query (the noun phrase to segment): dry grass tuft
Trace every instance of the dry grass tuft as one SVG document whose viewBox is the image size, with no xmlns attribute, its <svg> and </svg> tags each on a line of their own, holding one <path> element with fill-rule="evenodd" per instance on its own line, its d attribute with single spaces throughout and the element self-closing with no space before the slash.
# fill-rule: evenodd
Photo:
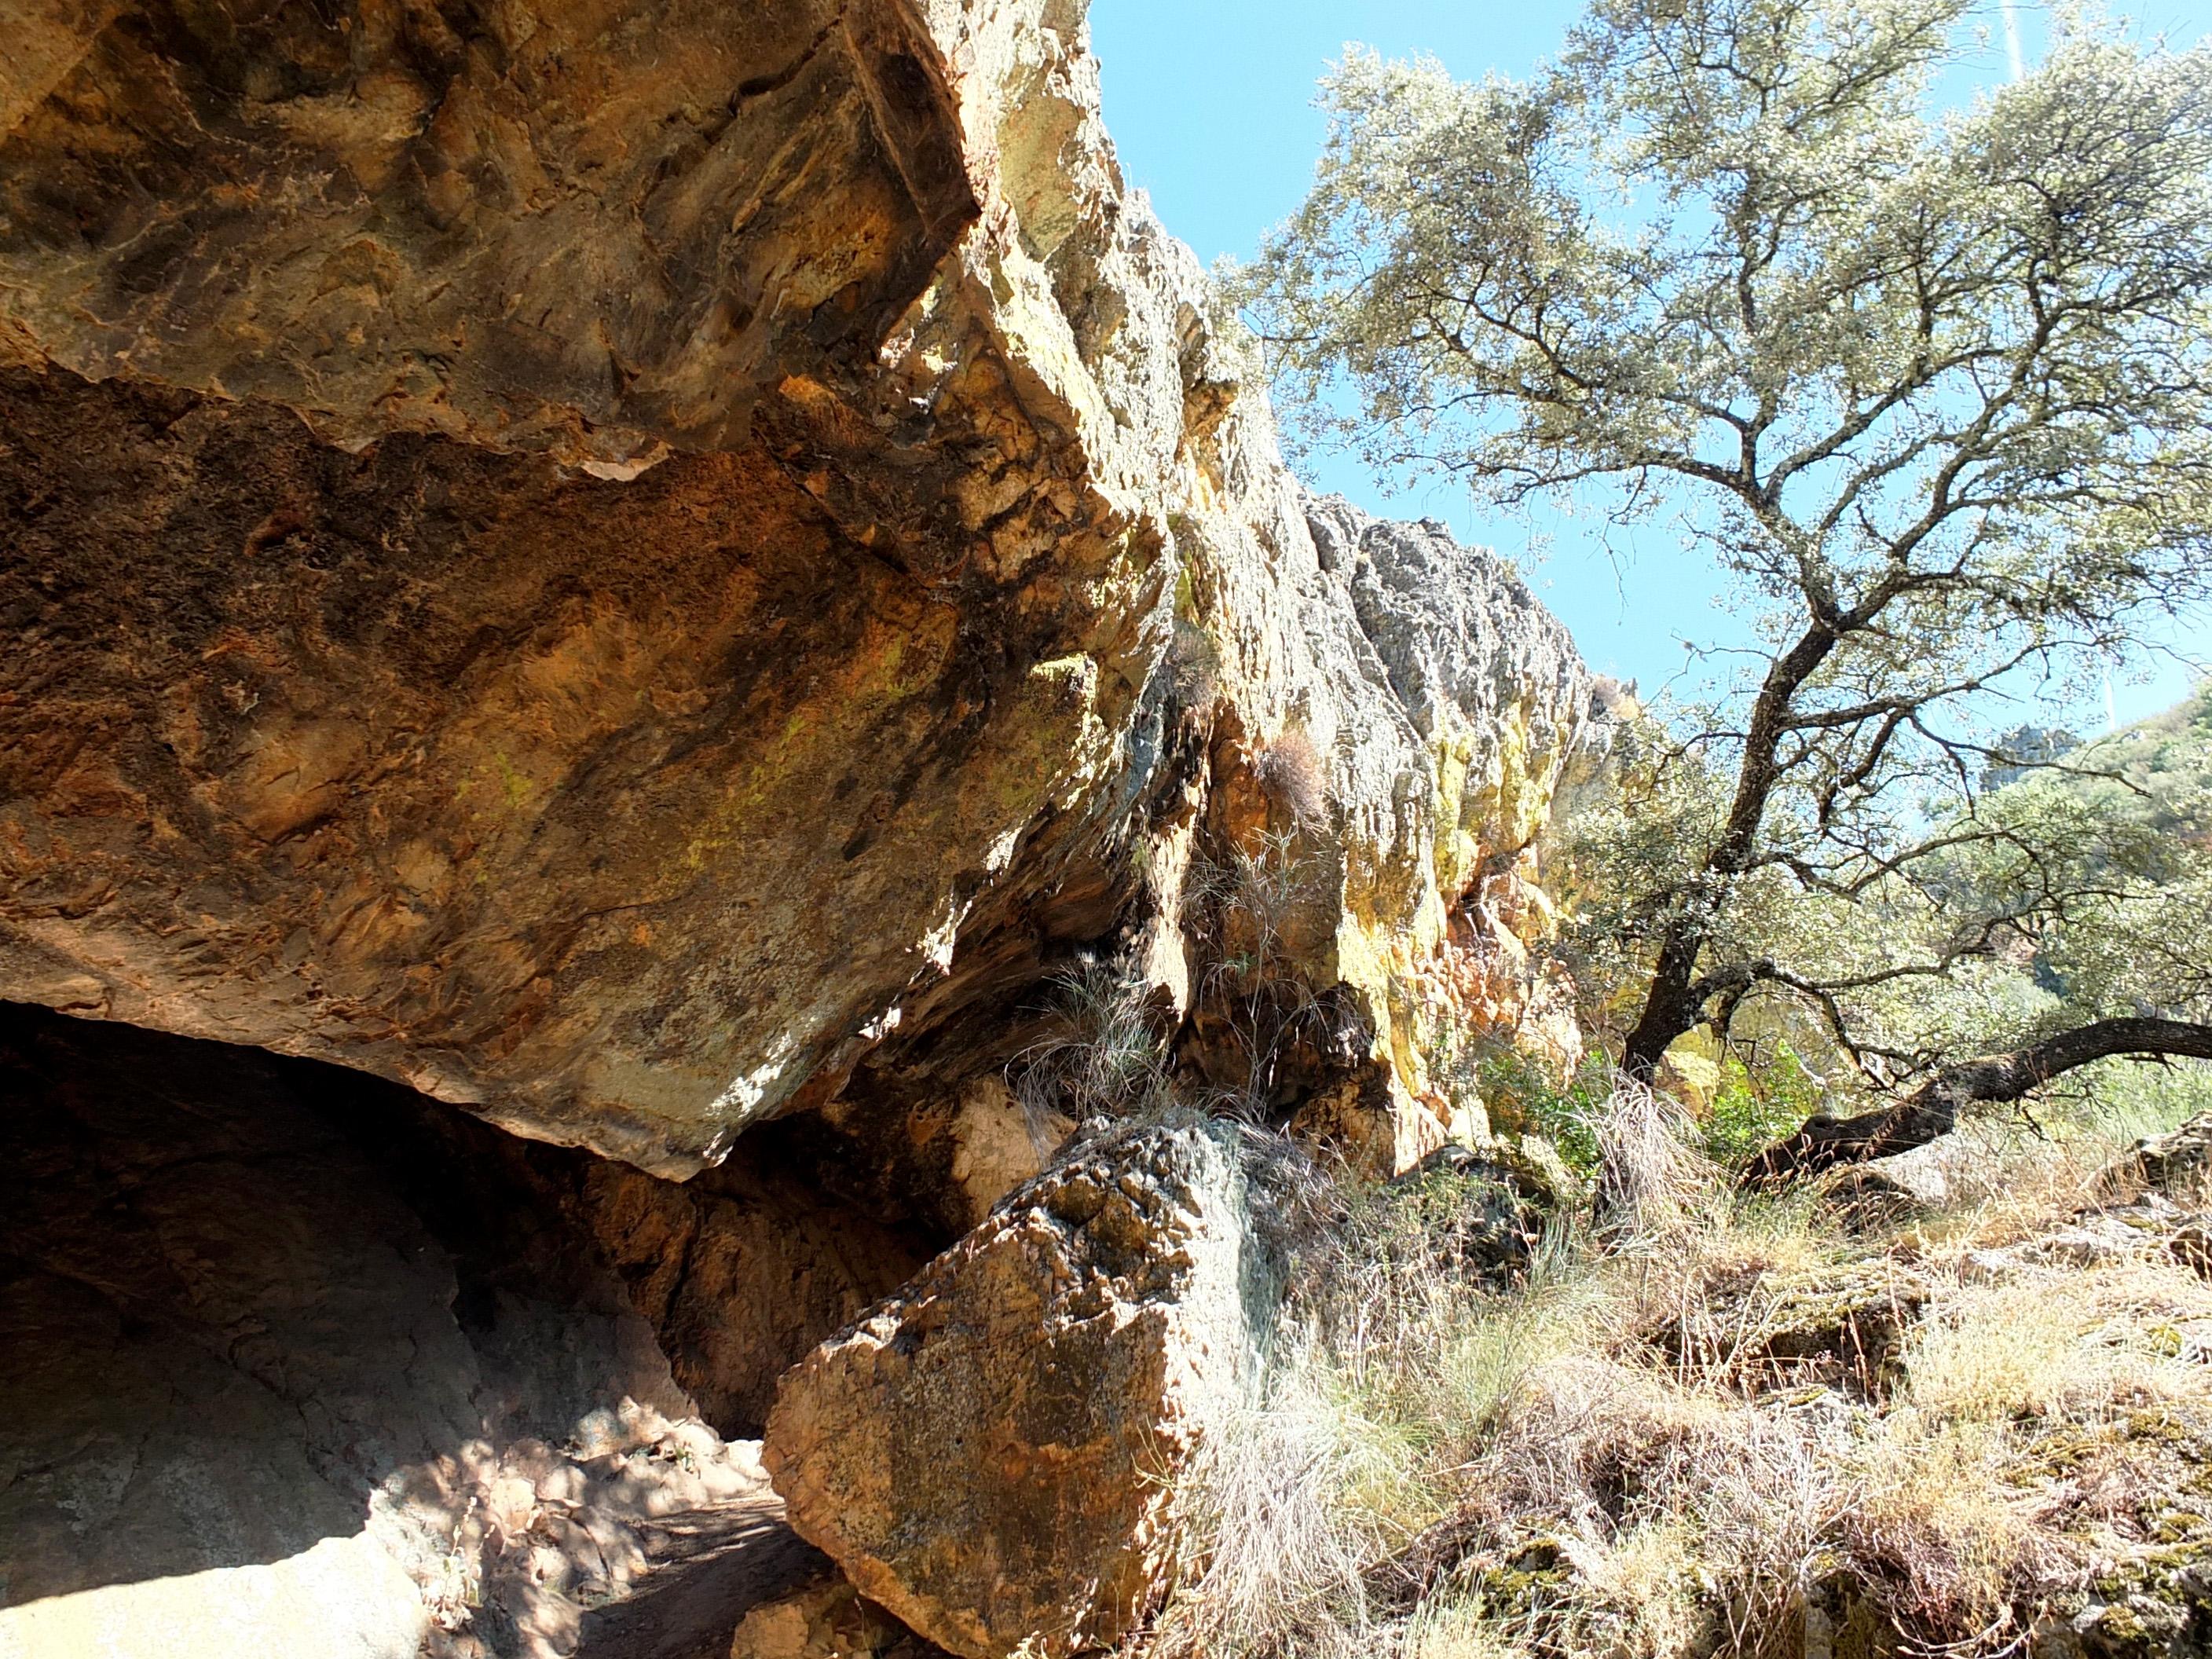
<svg viewBox="0 0 2212 1659">
<path fill-rule="evenodd" d="M 1905 1629 L 1953 1638 L 2005 1626 L 2013 1595 L 2038 1562 L 2063 1571 L 2067 1564 L 2057 1536 L 2044 1527 L 2044 1505 L 2007 1479 L 2021 1455 L 2018 1437 L 2007 1425 L 1976 1421 L 1959 1422 L 1908 1409 L 1861 1446 L 1851 1468 L 1854 1501 L 1844 1517 L 1843 1538 L 1859 1571 L 1881 1585 L 1893 1620 Z"/>
<path fill-rule="evenodd" d="M 2154 1227 L 2133 1248 L 2118 1218 L 2075 1216 L 2114 1147 L 2100 1137 L 1984 1148 L 1986 1179 L 1955 1182 L 1952 1202 L 1887 1228 L 1846 1230 L 1814 1194 L 1745 1198 L 1695 1152 L 1663 1099 L 1620 1090 L 1595 1125 L 1607 1173 L 1593 1227 L 1554 1227 L 1522 1287 L 1501 1293 L 1440 1249 L 1405 1249 L 1406 1198 L 1346 1199 L 1333 1247 L 1305 1263 L 1291 1340 L 1267 1404 L 1214 1446 L 1191 1496 L 1206 1543 L 1198 1570 L 1164 1619 L 1155 1650 L 1171 1655 L 1673 1659 L 1768 1648 L 1808 1604 L 1855 1597 L 1921 1648 L 1960 1659 L 2014 1652 L 2035 1620 L 2074 1616 L 2114 1577 L 2212 1559 L 2212 1287 L 2168 1255 Z M 2085 1257 L 2068 1230 L 2121 1229 Z"/>
<path fill-rule="evenodd" d="M 1674 1238 L 1715 1185 L 1717 1171 L 1691 1145 L 1686 1116 L 1675 1101 L 1626 1076 L 1616 1078 L 1611 1093 L 1590 1121 L 1600 1161 L 1595 1216 L 1601 1233 L 1646 1249 Z"/>
<path fill-rule="evenodd" d="M 1164 1109 L 1171 1101 L 1164 1029 L 1146 979 L 1119 964 L 1084 959 L 1064 969 L 1053 981 L 1050 1005 L 1044 1012 L 1044 1033 L 1024 1048 L 1007 1070 L 1008 1082 L 1023 1109 L 1033 1138 L 1042 1135 L 1054 1117 L 1081 1122 L 1094 1116 L 1123 1117 Z"/>
<path fill-rule="evenodd" d="M 1267 796 L 1302 826 L 1324 822 L 1327 813 L 1327 779 L 1322 757 L 1307 733 L 1299 728 L 1286 728 L 1262 749 L 1255 761 L 1255 772 Z"/>
</svg>

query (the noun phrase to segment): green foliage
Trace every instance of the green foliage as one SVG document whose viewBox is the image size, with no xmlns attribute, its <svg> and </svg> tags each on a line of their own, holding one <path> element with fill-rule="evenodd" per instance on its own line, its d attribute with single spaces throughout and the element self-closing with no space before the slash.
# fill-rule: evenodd
<svg viewBox="0 0 2212 1659">
<path fill-rule="evenodd" d="M 2212 598 L 2212 46 L 2174 55 L 2080 13 L 2062 14 L 2046 62 L 1963 108 L 1942 108 L 1937 91 L 1979 51 L 1970 0 L 1595 0 L 1558 61 L 1526 82 L 1456 83 L 1434 62 L 1389 63 L 1354 51 L 1324 86 L 1333 124 L 1311 195 L 1247 275 L 1247 295 L 1308 434 L 1354 442 L 1377 469 L 1443 471 L 1505 507 L 1549 496 L 1628 522 L 1663 522 L 1724 570 L 1759 647 L 1722 701 L 1631 727 L 1618 773 L 1568 858 L 1584 921 L 1566 947 L 1593 1011 L 1639 1075 L 1696 1025 L 1764 1018 L 1823 1073 L 1887 1087 L 2083 1007 L 2179 1006 L 2202 990 L 2206 898 L 2175 805 L 2139 811 L 2029 781 L 1982 796 L 2023 760 L 1989 734 L 1986 713 L 2036 675 L 2061 683 L 2122 651 L 2152 616 Z M 2159 738 L 2114 788 L 2177 802 L 2202 781 Z"/>
<path fill-rule="evenodd" d="M 1610 479 L 1629 493 L 1621 510 L 1644 518 L 1717 485 L 1732 524 L 1700 529 L 1720 555 L 1794 601 L 1805 558 L 1842 577 L 1850 560 L 1897 550 L 1883 520 L 1920 516 L 1937 463 L 1961 457 L 1974 510 L 1944 544 L 2014 569 L 2123 582 L 2121 538 L 2172 552 L 2202 537 L 2206 454 L 2203 304 L 2212 246 L 2212 53 L 2151 52 L 2080 18 L 2065 22 L 2048 61 L 2020 82 L 1946 116 L 1930 105 L 1934 83 L 1978 51 L 1970 0 L 1595 0 L 1559 62 L 1528 82 L 1455 83 L 1433 59 L 1389 63 L 1355 50 L 1323 84 L 1333 123 L 1311 195 L 1244 278 L 1291 400 L 1324 428 L 1363 444 L 1371 462 L 1447 469 L 1507 501 Z M 2107 482 L 2124 513 L 2075 514 L 2060 480 Z M 1745 494 L 1730 466 L 1764 453 L 1772 489 Z M 2157 480 L 2181 489 L 2172 520 L 2145 489 Z M 2044 533 L 2075 519 L 2094 541 Z M 1340 405 L 1325 395 L 1341 379 L 1358 394 Z"/>
<path fill-rule="evenodd" d="M 2038 771 L 1984 798 L 1955 827 L 1960 843 L 1929 862 L 1914 895 L 1943 928 L 1988 932 L 1987 953 L 1911 1008 L 1887 1011 L 1893 1030 L 1919 1021 L 1926 1041 L 1937 1041 L 1943 1026 L 1972 1026 L 2018 1042 L 2097 1018 L 2154 1012 L 2181 1018 L 2212 1018 L 2212 694 L 2201 692 L 2165 714 L 2069 752 L 2058 769 Z"/>
<path fill-rule="evenodd" d="M 1540 1136 L 1577 1176 L 1595 1177 L 1603 1159 L 1599 1126 L 1613 1108 L 1620 1079 L 1604 1052 L 1593 1049 L 1564 1085 L 1541 1062 L 1502 1044 L 1485 1048 L 1474 1065 L 1475 1080 L 1495 1126 Z M 1729 1054 L 1720 1066 L 1721 1085 L 1692 1127 L 1698 1149 L 1719 1165 L 1739 1165 L 1828 1105 L 1828 1086 L 1813 1074 L 1786 1036 L 1772 1042 L 1744 1044 Z"/>
<path fill-rule="evenodd" d="M 1709 1104 L 1700 1127 L 1706 1155 L 1724 1167 L 1738 1167 L 1796 1128 L 1807 1118 L 1824 1109 L 1826 1091 L 1786 1039 L 1748 1061 L 1733 1052 L 1723 1064 L 1722 1086 Z"/>
<path fill-rule="evenodd" d="M 1595 1125 L 1613 1089 L 1614 1077 L 1609 1060 L 1601 1053 L 1589 1054 L 1575 1074 L 1561 1086 L 1542 1063 L 1508 1046 L 1485 1048 L 1474 1066 L 1478 1087 L 1496 1125 L 1517 1126 L 1544 1139 L 1556 1150 L 1564 1163 L 1578 1176 L 1588 1176 L 1597 1169 L 1601 1152 Z"/>
<path fill-rule="evenodd" d="M 2063 757 L 2073 787 L 2093 798 L 2099 811 L 2107 817 L 2203 847 L 2212 836 L 2212 683 L 2207 683 L 2170 710 L 2075 750 Z"/>
<path fill-rule="evenodd" d="M 1728 804 L 1726 781 L 1694 751 L 1683 748 L 1662 720 L 1641 712 L 1618 727 L 1602 776 L 1586 787 L 1556 835 L 1548 879 L 1567 908 L 1565 930 L 1552 945 L 1578 991 L 1585 1027 L 1616 1031 L 1648 978 L 1651 941 L 1664 923 L 1668 896 L 1683 890 L 1709 858 L 1723 830 Z"/>
<path fill-rule="evenodd" d="M 2086 1073 L 2075 1090 L 2061 1094 L 2041 1108 L 2038 1116 L 2046 1123 L 2055 1119 L 2063 1127 L 2119 1145 L 2170 1131 L 2212 1112 L 2212 1066 L 2198 1063 L 2161 1064 L 2142 1061 L 2111 1061 Z"/>
<path fill-rule="evenodd" d="M 1948 1054 L 2008 1049 L 2099 1018 L 2150 1012 L 2203 1019 L 2212 1011 L 2212 687 L 2162 715 L 2073 750 L 1984 795 L 1929 837 L 1956 842 L 1845 901 L 1771 872 L 1741 883 L 1715 927 L 1715 957 L 1778 962 L 1809 982 L 1843 986 L 1833 1000 L 1868 1070 L 1860 1072 L 1822 1012 L 1792 994 L 1749 996 L 1729 1011 L 1730 1051 L 1703 1121 L 1705 1152 L 1723 1164 L 1735 1164 L 1814 1112 L 1864 1110 L 1885 1078 L 1905 1085 Z M 1710 811 L 1712 782 L 1648 717 L 1628 734 L 1612 775 L 1569 823 L 1554 853 L 1553 877 L 1571 902 L 1556 949 L 1581 990 L 1586 1028 L 1615 1040 L 1648 969 L 1652 895 L 1689 860 Z M 2144 1133 L 2212 1107 L 2212 1066 L 2112 1061 L 2049 1090 L 2037 1115 L 2044 1123 L 2127 1124 Z M 1546 1092 L 1533 1067 L 1492 1059 L 1483 1085 L 1587 1167 L 1592 1143 L 1574 1127 L 1591 1089 Z M 1916 963 L 1929 971 L 1878 977 Z"/>
</svg>

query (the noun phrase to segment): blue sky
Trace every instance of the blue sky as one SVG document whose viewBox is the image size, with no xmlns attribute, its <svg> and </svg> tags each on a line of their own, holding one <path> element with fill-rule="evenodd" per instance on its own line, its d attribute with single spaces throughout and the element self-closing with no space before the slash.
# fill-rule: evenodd
<svg viewBox="0 0 2212 1659">
<path fill-rule="evenodd" d="M 1316 79 L 1350 40 L 1395 56 L 1428 52 L 1464 79 L 1494 70 L 1518 77 L 1558 47 L 1580 7 L 1553 0 L 1482 4 L 1479 0 L 1091 0 L 1092 44 L 1103 66 L 1105 112 L 1128 181 L 1148 191 L 1164 222 L 1206 260 L 1252 254 L 1262 233 L 1295 209 L 1309 182 L 1325 124 L 1313 103 Z M 1591 665 L 1656 690 L 1683 671 L 1683 639 L 1716 642 L 1741 634 L 1716 605 L 1720 584 L 1704 562 L 1677 551 L 1656 527 L 1612 557 L 1586 529 L 1569 520 L 1542 525 L 1535 547 L 1526 526 L 1479 516 L 1462 491 L 1443 483 L 1387 492 L 1350 458 L 1323 458 L 1306 468 L 1310 483 L 1395 516 L 1440 518 L 1462 537 L 1516 556 L 1548 605 L 1571 626 Z M 2123 723 L 2172 703 L 2188 690 L 2190 671 L 2161 653 L 2148 651 L 2112 682 L 2113 703 Z M 2165 0 L 2124 10 L 2142 31 L 2184 45 L 2212 32 L 2212 0 Z M 2212 661 L 2212 620 L 2174 641 L 2189 658 Z M 1992 84 L 2007 74 L 2002 40 L 1992 40 L 1986 68 Z M 2033 9 L 2022 9 L 2023 35 L 2032 58 L 2041 29 Z M 2077 728 L 2102 725 L 2102 708 L 2068 711 Z"/>
</svg>

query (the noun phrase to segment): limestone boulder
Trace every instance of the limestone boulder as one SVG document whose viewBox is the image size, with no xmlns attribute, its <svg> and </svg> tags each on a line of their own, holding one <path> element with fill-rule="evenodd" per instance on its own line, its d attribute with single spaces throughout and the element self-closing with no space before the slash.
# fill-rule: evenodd
<svg viewBox="0 0 2212 1659">
<path fill-rule="evenodd" d="M 1436 520 L 1407 523 L 1376 519 L 1339 496 L 1310 501 L 1304 514 L 1321 569 L 1342 586 L 1358 630 L 1421 744 L 1436 789 L 1435 874 L 1440 891 L 1466 892 L 1485 860 L 1518 854 L 1534 841 L 1548 817 L 1553 783 L 1540 757 L 1568 757 L 1583 724 L 1591 684 L 1571 640 L 1504 560 L 1462 545 Z"/>
<path fill-rule="evenodd" d="M 741 7 L 721 0 L 553 0 L 525 8 L 112 0 L 72 9 L 0 0 L 0 32 L 22 46 L 0 74 L 0 995 L 372 1071 L 526 1133 L 688 1176 L 763 1121 L 849 1100 L 855 1136 L 895 1152 L 908 1121 L 945 1120 L 900 1177 L 910 1191 L 957 1181 L 959 1212 L 1011 1166 L 954 1111 L 1007 1060 L 1040 986 L 1078 952 L 1127 949 L 1178 1008 L 1193 1000 L 1192 885 L 1203 872 L 1274 848 L 1297 878 L 1279 969 L 1342 1009 L 1328 1043 L 1281 1071 L 1286 1097 L 1362 1070 L 1401 1123 L 1381 1139 L 1395 1167 L 1455 1132 L 1424 1057 L 1447 1026 L 1519 1022 L 1524 937 L 1541 929 L 1532 835 L 1579 743 L 1589 690 L 1563 633 L 1499 559 L 1305 497 L 1281 458 L 1257 360 L 1198 264 L 1125 186 L 1099 117 L 1098 71 L 1075 0 Z"/>
<path fill-rule="evenodd" d="M 1279 1261 L 1250 1224 L 1249 1178 L 1233 1129 L 1197 1121 L 1125 1130 L 1018 1189 L 905 1288 L 793 1369 L 781 1383 L 762 1454 L 796 1529 L 836 1560 L 858 1591 L 921 1634 L 968 1659 L 1002 1659 L 1018 1651 L 1047 1659 L 1110 1645 L 1135 1627 L 1170 1583 L 1180 1531 L 1176 1478 L 1210 1431 L 1251 1399 L 1279 1293 Z"/>
</svg>

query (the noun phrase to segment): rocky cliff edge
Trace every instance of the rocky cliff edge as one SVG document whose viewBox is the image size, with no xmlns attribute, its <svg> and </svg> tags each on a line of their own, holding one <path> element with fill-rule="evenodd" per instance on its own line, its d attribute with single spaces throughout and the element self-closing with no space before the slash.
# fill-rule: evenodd
<svg viewBox="0 0 2212 1659">
<path fill-rule="evenodd" d="M 12 42 L 0 89 L 0 997 L 337 1062 L 402 1080 L 519 1130 L 680 1176 L 715 1160 L 750 1122 L 803 1109 L 896 1130 L 898 1158 L 957 1163 L 960 1109 L 1021 1054 L 1055 974 L 1109 957 L 1136 975 L 1200 1073 L 1234 1069 L 1201 918 L 1224 867 L 1279 872 L 1268 963 L 1326 1011 L 1261 1092 L 1395 1165 L 1469 1124 L 1424 1060 L 1449 1034 L 1541 1024 L 1520 944 L 1542 925 L 1529 850 L 1583 731 L 1589 686 L 1565 633 L 1491 556 L 1304 495 L 1282 461 L 1250 346 L 1115 166 L 1079 3 L 821 0 L 760 9 L 694 0 L 106 3 L 4 8 Z"/>
</svg>

